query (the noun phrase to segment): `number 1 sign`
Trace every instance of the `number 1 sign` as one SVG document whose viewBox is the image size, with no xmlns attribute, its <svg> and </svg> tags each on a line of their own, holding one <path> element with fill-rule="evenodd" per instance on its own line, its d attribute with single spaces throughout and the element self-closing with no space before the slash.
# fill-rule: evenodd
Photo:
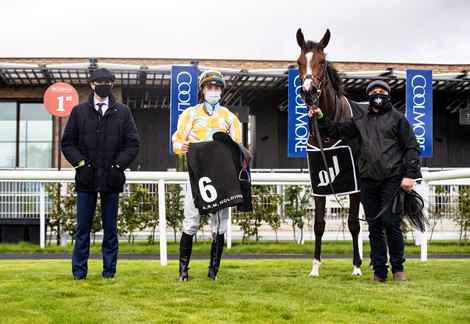
<svg viewBox="0 0 470 324">
<path fill-rule="evenodd" d="M 78 94 L 74 87 L 68 84 L 59 82 L 52 85 L 47 89 L 44 95 L 44 104 L 48 112 L 53 115 L 59 117 L 65 117 L 69 115 L 73 107 L 78 104 L 79 99 Z"/>
</svg>

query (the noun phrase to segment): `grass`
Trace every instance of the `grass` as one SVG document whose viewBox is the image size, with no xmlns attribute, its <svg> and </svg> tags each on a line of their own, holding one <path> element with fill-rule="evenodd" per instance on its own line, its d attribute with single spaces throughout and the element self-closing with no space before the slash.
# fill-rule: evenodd
<svg viewBox="0 0 470 324">
<path fill-rule="evenodd" d="M 313 254 L 314 248 L 314 241 L 308 241 L 302 245 L 287 241 L 274 242 L 266 241 L 242 243 L 239 241 L 232 241 L 232 249 L 225 249 L 225 253 L 234 254 Z M 0 253 L 72 253 L 74 247 L 70 244 L 64 247 L 54 244 L 46 245 L 45 249 L 40 249 L 38 245 L 23 242 L 19 244 L 0 244 Z M 470 245 L 459 245 L 458 241 L 431 241 L 428 245 L 428 254 L 470 254 Z M 120 242 L 119 253 L 142 254 L 158 254 L 160 249 L 159 244 L 151 244 L 141 241 L 136 241 L 133 245 L 126 242 Z M 322 247 L 322 254 L 352 254 L 352 242 L 348 241 L 324 241 Z M 207 241 L 203 242 L 199 241 L 194 244 L 193 253 L 208 253 L 210 249 L 210 242 Z M 413 241 L 406 241 L 405 254 L 420 254 L 421 247 L 415 245 Z M 179 249 L 179 242 L 169 241 L 167 247 L 168 253 L 178 253 Z M 91 253 L 101 253 L 101 243 L 91 244 Z M 365 239 L 363 247 L 365 256 L 369 254 L 370 250 L 369 242 Z"/>
<path fill-rule="evenodd" d="M 0 323 L 123 323 L 147 322 L 176 323 L 200 323 L 204 322 L 233 323 L 247 322 L 254 323 L 281 323 L 285 322 L 302 323 L 376 323 L 380 322 L 417 323 L 470 323 L 470 276 L 468 272 L 470 260 L 432 260 L 425 262 L 410 260 L 406 262 L 406 269 L 409 279 L 406 283 L 389 281 L 383 284 L 369 282 L 372 272 L 369 268 L 364 269 L 364 277 L 354 277 L 350 275 L 352 268 L 349 260 L 325 259 L 319 278 L 308 277 L 311 261 L 298 259 L 282 260 L 223 260 L 217 282 L 207 279 L 207 261 L 191 261 L 190 282 L 182 283 L 177 281 L 177 261 L 170 261 L 168 267 L 160 267 L 158 261 L 137 261 L 119 260 L 117 278 L 110 280 L 101 279 L 101 261 L 91 260 L 87 281 L 72 281 L 69 260 L 28 260 L 0 261 Z"/>
</svg>

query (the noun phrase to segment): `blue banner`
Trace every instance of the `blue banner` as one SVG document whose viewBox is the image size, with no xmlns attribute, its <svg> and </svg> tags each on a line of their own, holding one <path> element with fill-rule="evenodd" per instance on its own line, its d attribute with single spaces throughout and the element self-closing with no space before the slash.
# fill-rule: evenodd
<svg viewBox="0 0 470 324">
<path fill-rule="evenodd" d="M 406 70 L 406 116 L 412 127 L 417 139 L 418 144 L 421 150 L 421 157 L 432 157 L 433 151 L 432 145 L 433 143 L 433 119 L 432 70 Z"/>
<path fill-rule="evenodd" d="M 176 130 L 178 119 L 181 113 L 186 109 L 197 104 L 198 98 L 198 91 L 197 87 L 198 81 L 198 70 L 197 66 L 172 66 L 171 75 L 171 99 L 170 122 L 170 154 L 174 154 L 172 147 L 171 137 Z"/>
<path fill-rule="evenodd" d="M 290 69 L 288 72 L 288 157 L 306 157 L 308 153 L 306 153 L 309 130 L 307 111 L 307 107 L 300 95 L 301 86 L 299 78 L 299 73 L 297 69 Z"/>
</svg>

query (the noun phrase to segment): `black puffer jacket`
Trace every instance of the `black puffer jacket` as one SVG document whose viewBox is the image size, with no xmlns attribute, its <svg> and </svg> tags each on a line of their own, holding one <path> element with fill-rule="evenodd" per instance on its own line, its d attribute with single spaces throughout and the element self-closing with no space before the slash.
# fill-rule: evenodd
<svg viewBox="0 0 470 324">
<path fill-rule="evenodd" d="M 360 146 L 360 154 L 358 162 L 360 177 L 375 180 L 382 180 L 399 175 L 413 179 L 421 179 L 421 174 L 419 164 L 420 154 L 420 150 L 413 131 L 405 116 L 390 106 L 376 113 L 370 108 L 368 113 L 361 116 L 356 117 L 344 122 L 334 122 L 325 117 L 318 121 L 322 137 L 329 136 L 335 138 L 346 138 L 350 139 L 357 138 Z"/>
<path fill-rule="evenodd" d="M 116 101 L 113 95 L 109 95 L 109 107 L 100 121 L 98 113 L 94 107 L 93 91 L 87 101 L 79 104 L 73 108 L 62 137 L 61 142 L 62 151 L 66 159 L 76 168 L 80 160 L 85 160 L 86 164 L 78 168 L 75 177 L 77 191 L 116 192 L 121 192 L 125 181 L 124 171 L 136 157 L 139 151 L 140 141 L 134 120 L 129 107 Z"/>
</svg>

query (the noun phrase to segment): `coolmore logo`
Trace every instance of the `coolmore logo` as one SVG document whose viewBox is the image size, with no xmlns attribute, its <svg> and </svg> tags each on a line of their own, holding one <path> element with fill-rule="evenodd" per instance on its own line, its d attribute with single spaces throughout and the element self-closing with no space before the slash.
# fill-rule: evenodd
<svg viewBox="0 0 470 324">
<path fill-rule="evenodd" d="M 433 130 L 432 125 L 433 121 L 432 84 L 432 70 L 407 70 L 406 75 L 406 116 L 411 125 L 416 136 L 417 141 L 420 148 L 422 157 L 432 157 L 432 150 Z"/>
<path fill-rule="evenodd" d="M 290 69 L 288 73 L 288 157 L 306 157 L 307 155 L 306 150 L 309 131 L 307 112 L 307 107 L 300 95 L 301 87 L 298 69 Z"/>
<path fill-rule="evenodd" d="M 178 119 L 181 113 L 186 109 L 197 104 L 197 99 L 198 95 L 197 88 L 197 78 L 198 70 L 196 66 L 172 66 L 171 77 L 171 94 L 170 139 L 170 154 L 174 154 L 172 147 L 171 137 L 177 128 Z"/>
</svg>

